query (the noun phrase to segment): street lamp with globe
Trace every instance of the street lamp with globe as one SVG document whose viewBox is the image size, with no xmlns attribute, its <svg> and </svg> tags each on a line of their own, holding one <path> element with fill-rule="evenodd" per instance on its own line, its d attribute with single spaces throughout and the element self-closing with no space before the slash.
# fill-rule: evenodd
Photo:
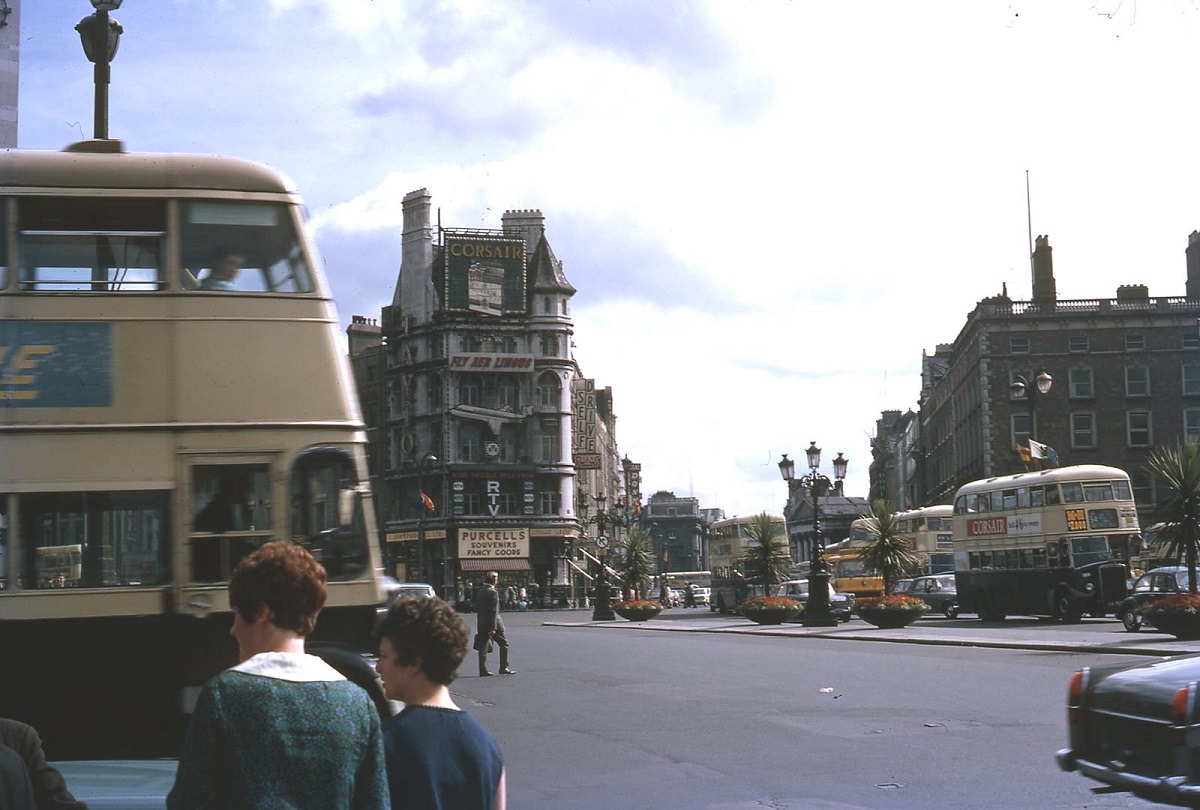
<svg viewBox="0 0 1200 810">
<path fill-rule="evenodd" d="M 798 479 L 795 478 L 795 462 L 784 455 L 778 465 L 782 476 L 789 486 L 789 493 L 795 488 L 805 489 L 810 493 L 813 513 L 813 542 L 809 581 L 809 591 L 802 622 L 806 627 L 830 627 L 838 624 L 830 606 L 830 586 L 831 572 L 824 558 L 824 549 L 820 523 L 819 496 L 834 488 L 834 482 L 819 472 L 821 450 L 814 441 L 806 451 L 810 473 Z M 833 462 L 835 479 L 840 483 L 846 476 L 848 461 L 840 452 Z"/>
</svg>

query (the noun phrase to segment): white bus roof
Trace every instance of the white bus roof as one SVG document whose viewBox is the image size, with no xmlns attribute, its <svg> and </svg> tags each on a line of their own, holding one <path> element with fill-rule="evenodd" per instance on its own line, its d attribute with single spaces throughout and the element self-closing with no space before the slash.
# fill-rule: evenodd
<svg viewBox="0 0 1200 810">
<path fill-rule="evenodd" d="M 296 194 L 296 186 L 286 175 L 265 165 L 243 159 L 217 155 L 124 152 L 119 141 L 85 141 L 60 151 L 15 149 L 0 151 L 0 193 L 25 192 L 40 188 L 53 189 L 83 189 L 210 190 Z"/>
</svg>

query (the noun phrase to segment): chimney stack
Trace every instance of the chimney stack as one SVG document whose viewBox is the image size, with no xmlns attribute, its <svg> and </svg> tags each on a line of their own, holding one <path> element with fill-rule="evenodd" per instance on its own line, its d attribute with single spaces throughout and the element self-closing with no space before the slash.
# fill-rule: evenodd
<svg viewBox="0 0 1200 810">
<path fill-rule="evenodd" d="M 1053 310 L 1056 300 L 1056 282 L 1053 274 L 1052 257 L 1052 251 L 1046 235 L 1038 235 L 1035 241 L 1035 247 L 1032 259 L 1032 285 L 1033 301 L 1042 308 L 1048 310 Z"/>
<path fill-rule="evenodd" d="M 1186 282 L 1186 297 L 1190 299 L 1200 299 L 1200 231 L 1193 231 L 1188 238 L 1188 245 L 1185 252 L 1187 273 Z"/>
</svg>

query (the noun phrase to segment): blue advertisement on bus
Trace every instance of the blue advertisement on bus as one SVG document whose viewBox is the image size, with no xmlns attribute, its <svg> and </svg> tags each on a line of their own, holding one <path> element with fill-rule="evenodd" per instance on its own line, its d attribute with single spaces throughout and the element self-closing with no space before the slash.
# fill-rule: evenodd
<svg viewBox="0 0 1200 810">
<path fill-rule="evenodd" d="M 96 322 L 0 322 L 0 408 L 108 407 L 113 404 L 112 324 Z"/>
</svg>

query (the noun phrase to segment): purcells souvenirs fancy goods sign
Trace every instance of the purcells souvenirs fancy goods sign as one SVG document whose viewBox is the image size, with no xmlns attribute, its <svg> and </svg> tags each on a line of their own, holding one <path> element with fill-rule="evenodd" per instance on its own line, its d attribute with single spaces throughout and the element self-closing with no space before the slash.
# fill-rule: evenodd
<svg viewBox="0 0 1200 810">
<path fill-rule="evenodd" d="M 526 526 L 516 528 L 502 528 L 458 529 L 458 555 L 460 559 L 529 558 L 529 531 Z"/>
</svg>

